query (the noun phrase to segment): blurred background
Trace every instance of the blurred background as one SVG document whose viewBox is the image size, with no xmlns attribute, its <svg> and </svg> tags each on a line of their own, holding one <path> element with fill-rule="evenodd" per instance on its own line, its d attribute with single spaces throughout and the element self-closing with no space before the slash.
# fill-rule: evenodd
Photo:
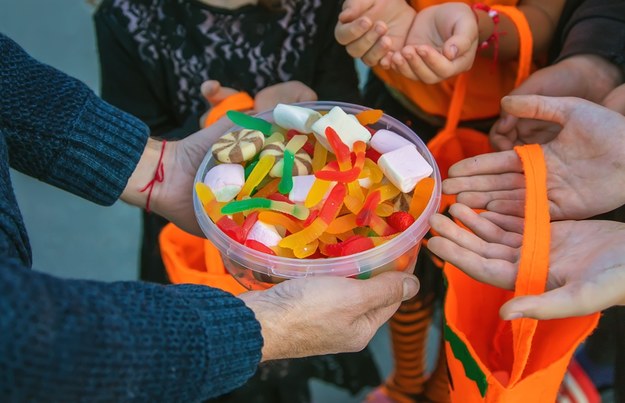
<svg viewBox="0 0 625 403">
<path fill-rule="evenodd" d="M 62 277 L 100 280 L 105 281 L 136 280 L 138 276 L 138 260 L 140 229 L 140 211 L 120 202 L 111 207 L 100 207 L 14 171 L 12 175 L 13 183 L 29 235 L 33 253 L 33 269 Z M 99 75 L 94 32 L 91 16 L 95 8 L 86 0 L 0 0 L 0 32 L 12 38 L 34 57 L 61 70 L 66 73 L 83 81 L 97 93 L 99 92 Z M 351 396 L 345 391 L 319 381 L 311 381 L 314 402 L 336 402 L 353 403 L 362 401 L 368 391 L 363 391 L 357 396 Z M 383 327 L 372 342 L 372 349 L 383 378 L 390 372 L 392 364 L 387 327 Z"/>
</svg>

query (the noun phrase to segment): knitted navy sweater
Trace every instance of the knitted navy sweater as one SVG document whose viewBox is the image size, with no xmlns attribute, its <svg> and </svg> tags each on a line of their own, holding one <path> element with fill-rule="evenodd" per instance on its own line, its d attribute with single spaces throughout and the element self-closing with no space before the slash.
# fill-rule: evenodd
<svg viewBox="0 0 625 403">
<path fill-rule="evenodd" d="M 10 39 L 0 34 L 0 401 L 145 401 L 184 402 L 197 401 L 222 394 L 243 384 L 254 372 L 259 361 L 262 342 L 260 327 L 253 314 L 239 299 L 219 290 L 193 285 L 163 286 L 137 282 L 102 283 L 93 281 L 63 280 L 30 270 L 31 254 L 27 236 L 11 184 L 8 166 L 99 204 L 111 204 L 119 197 L 143 150 L 148 131 L 144 124 L 99 99 L 82 83 L 32 59 Z"/>
</svg>

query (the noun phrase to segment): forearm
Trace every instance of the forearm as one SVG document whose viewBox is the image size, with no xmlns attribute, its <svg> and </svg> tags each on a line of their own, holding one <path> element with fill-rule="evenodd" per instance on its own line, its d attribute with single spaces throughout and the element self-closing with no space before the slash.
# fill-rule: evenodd
<svg viewBox="0 0 625 403">
<path fill-rule="evenodd" d="M 239 386 L 253 374 L 259 361 L 262 342 L 259 325 L 253 314 L 239 299 L 219 290 L 194 285 L 164 286 L 135 282 L 104 283 L 89 281 L 62 280 L 38 273 L 5 261 L 0 266 L 0 308 L 3 313 L 0 317 L 0 389 L 9 401 L 85 401 L 89 400 L 124 401 L 198 401 L 222 394 Z"/>
<path fill-rule="evenodd" d="M 13 168 L 53 185 L 100 204 L 111 204 L 117 200 L 144 147 L 147 135 L 147 127 L 137 119 L 118 110 L 100 99 L 82 83 L 49 66 L 40 63 L 33 59 L 13 41 L 0 35 L 0 82 L 0 122 L 11 156 L 10 163 Z"/>
</svg>

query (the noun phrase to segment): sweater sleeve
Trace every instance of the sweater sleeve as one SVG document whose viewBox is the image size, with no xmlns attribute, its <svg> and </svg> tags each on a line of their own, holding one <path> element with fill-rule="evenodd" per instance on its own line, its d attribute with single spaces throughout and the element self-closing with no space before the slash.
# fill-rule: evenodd
<svg viewBox="0 0 625 403">
<path fill-rule="evenodd" d="M 571 18 L 563 24 L 562 37 L 563 44 L 557 59 L 560 60 L 578 54 L 591 54 L 603 57 L 618 66 L 625 72 L 625 3 L 621 0 L 583 0 L 572 14 Z"/>
<path fill-rule="evenodd" d="M 0 117 L 11 157 L 11 166 L 17 170 L 92 201 L 102 204 L 111 204 L 118 199 L 138 162 L 147 140 L 148 129 L 141 121 L 113 107 L 99 98 L 84 84 L 51 67 L 36 61 L 14 42 L 5 36 L 0 35 L 0 109 Z"/>
<path fill-rule="evenodd" d="M 63 280 L 25 269 L 13 260 L 3 259 L 0 263 L 0 392 L 4 401 L 94 401 L 187 402 L 198 401 L 220 395 L 238 387 L 253 375 L 261 357 L 262 339 L 259 325 L 250 309 L 239 299 L 220 290 L 194 285 L 165 286 L 138 282 L 103 283 L 91 281 Z"/>
</svg>

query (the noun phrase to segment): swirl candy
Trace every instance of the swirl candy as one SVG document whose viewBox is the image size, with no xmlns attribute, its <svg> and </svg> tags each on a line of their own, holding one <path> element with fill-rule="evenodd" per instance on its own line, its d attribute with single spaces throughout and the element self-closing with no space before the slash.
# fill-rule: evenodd
<svg viewBox="0 0 625 403">
<path fill-rule="evenodd" d="M 264 147 L 261 152 L 260 156 L 271 155 L 275 156 L 275 162 L 273 167 L 269 173 L 270 177 L 282 177 L 284 160 L 283 162 L 285 147 L 284 143 L 273 143 Z M 312 159 L 302 148 L 294 154 L 292 174 L 294 176 L 307 175 L 312 172 Z"/>
<path fill-rule="evenodd" d="M 256 130 L 242 129 L 230 132 L 223 136 L 214 143 L 211 149 L 213 156 L 219 161 L 223 163 L 241 163 L 251 159 L 263 148 L 265 138 L 262 132 Z"/>
</svg>

